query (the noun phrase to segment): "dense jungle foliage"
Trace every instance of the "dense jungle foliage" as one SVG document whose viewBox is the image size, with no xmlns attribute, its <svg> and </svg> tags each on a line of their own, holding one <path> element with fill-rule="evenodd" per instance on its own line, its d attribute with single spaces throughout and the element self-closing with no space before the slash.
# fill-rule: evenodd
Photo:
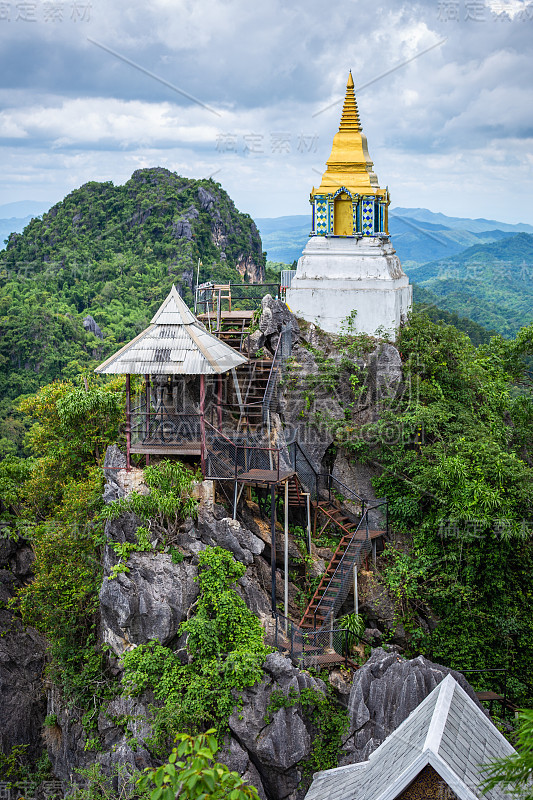
<svg viewBox="0 0 533 800">
<path fill-rule="evenodd" d="M 264 277 L 265 259 L 256 227 L 250 216 L 238 212 L 227 193 L 215 181 L 186 179 L 161 168 L 140 169 L 123 185 L 91 182 L 72 192 L 40 218 L 33 219 L 22 234 L 11 234 L 5 251 L 0 251 L 0 454 L 20 451 L 25 429 L 20 417 L 12 413 L 12 400 L 58 378 L 74 378 L 82 369 L 90 370 L 145 328 L 174 282 L 190 305 L 200 259 L 199 281 L 238 282 L 248 279 L 251 270 Z M 85 316 L 91 315 L 103 332 L 103 339 L 83 327 Z"/>
<path fill-rule="evenodd" d="M 100 705 L 119 691 L 152 688 L 164 712 L 156 715 L 153 748 L 161 756 L 175 732 L 215 726 L 221 731 L 235 703 L 235 691 L 258 680 L 265 653 L 259 622 L 237 597 L 233 586 L 244 568 L 218 547 L 204 552 L 199 580 L 201 595 L 195 614 L 183 627 L 189 634 L 191 662 L 184 667 L 169 649 L 156 644 L 138 648 L 125 662 L 124 687 L 117 686 L 98 638 L 97 618 L 105 519 L 124 507 L 103 509 L 101 463 L 108 444 L 123 444 L 124 380 L 92 377 L 93 366 L 144 327 L 172 284 L 178 282 L 190 303 L 194 267 L 201 258 L 200 279 L 239 280 L 237 265 L 243 255 L 263 265 L 260 243 L 251 219 L 238 213 L 220 187 L 211 181 L 189 181 L 162 170 L 140 170 L 124 187 L 88 183 L 11 241 L 0 262 L 3 277 L 0 289 L 0 389 L 5 399 L 0 416 L 0 535 L 29 540 L 35 553 L 34 578 L 13 599 L 11 607 L 46 636 L 50 647 L 48 673 L 68 703 L 82 712 L 88 751 L 100 747 L 95 725 Z M 408 631 L 411 651 L 456 668 L 508 667 L 512 675 L 508 688 L 517 704 L 533 704 L 533 657 L 533 519 L 530 499 L 533 482 L 533 410 L 530 360 L 533 353 L 533 326 L 522 329 L 514 339 L 493 338 L 473 323 L 466 335 L 447 323 L 456 319 L 432 310 L 433 319 L 416 312 L 400 333 L 398 343 L 404 371 L 404 388 L 394 399 L 380 398 L 380 419 L 361 428 L 353 421 L 365 399 L 365 379 L 354 360 L 376 343 L 349 333 L 339 339 L 341 359 L 329 359 L 318 350 L 316 384 L 334 391 L 340 380 L 352 386 L 353 400 L 342 423 L 332 421 L 338 442 L 358 460 L 377 466 L 376 492 L 389 498 L 390 521 L 400 543 L 381 556 L 380 571 L 397 602 L 397 623 Z M 194 474 L 164 466 L 147 474 L 153 492 L 149 499 L 134 499 L 140 519 L 156 519 L 161 535 L 157 546 L 172 552 L 170 534 L 182 516 L 193 514 L 189 490 Z M 316 766 L 330 765 L 332 739 L 316 697 L 308 696 L 309 713 L 323 716 L 323 746 L 315 752 Z M 103 340 L 83 329 L 82 318 L 89 312 L 106 333 Z M 154 547 L 140 529 L 134 550 Z M 123 549 L 117 571 L 127 566 L 128 551 Z M 291 696 L 277 699 L 283 708 L 293 702 Z"/>
<path fill-rule="evenodd" d="M 390 549 L 382 560 L 385 579 L 397 598 L 398 620 L 410 633 L 412 653 L 421 652 L 434 660 L 456 668 L 509 668 L 512 675 L 508 687 L 516 700 L 533 702 L 533 682 L 530 669 L 533 662 L 533 517 L 531 499 L 533 480 L 533 388 L 527 360 L 533 351 L 533 326 L 522 329 L 513 341 L 494 336 L 489 343 L 475 348 L 467 337 L 451 326 L 432 324 L 425 315 L 415 315 L 401 331 L 397 344 L 402 358 L 405 381 L 400 395 L 391 400 L 382 397 L 380 420 L 356 430 L 348 423 L 337 426 L 337 438 L 358 460 L 375 465 L 381 474 L 374 482 L 378 495 L 388 497 L 390 523 L 406 539 L 404 548 Z M 352 381 L 357 404 L 365 390 L 356 377 Z M 348 336 L 346 350 L 357 345 Z"/>
</svg>

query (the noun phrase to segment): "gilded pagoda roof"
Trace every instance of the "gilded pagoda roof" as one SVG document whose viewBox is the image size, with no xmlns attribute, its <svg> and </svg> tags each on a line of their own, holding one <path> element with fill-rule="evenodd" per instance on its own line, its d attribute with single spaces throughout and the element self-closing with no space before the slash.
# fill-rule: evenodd
<svg viewBox="0 0 533 800">
<path fill-rule="evenodd" d="M 362 130 L 354 89 L 354 81 L 350 70 L 346 88 L 346 93 L 338 132 L 334 136 L 331 154 L 327 162 L 327 169 L 323 174 L 320 186 L 312 189 L 311 196 L 334 194 L 341 188 L 346 188 L 352 194 L 386 196 L 386 190 L 380 189 L 377 177 L 373 170 L 373 163 L 370 158 L 368 150 L 367 140 Z"/>
<path fill-rule="evenodd" d="M 102 374 L 143 374 L 200 375 L 221 374 L 246 362 L 247 358 L 212 334 L 200 323 L 173 286 L 169 294 L 154 316 L 149 327 L 96 368 L 95 372 Z"/>
</svg>

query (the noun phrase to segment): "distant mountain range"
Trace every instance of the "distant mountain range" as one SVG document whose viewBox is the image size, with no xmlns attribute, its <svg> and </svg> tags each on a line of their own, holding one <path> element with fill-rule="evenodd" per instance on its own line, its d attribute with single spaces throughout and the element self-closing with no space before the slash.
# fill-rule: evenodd
<svg viewBox="0 0 533 800">
<path fill-rule="evenodd" d="M 417 265 L 452 256 L 472 246 L 494 242 L 520 232 L 533 233 L 533 226 L 523 223 L 513 225 L 494 220 L 457 218 L 423 209 L 393 208 L 389 215 L 389 227 L 395 248 L 404 266 Z M 311 217 L 306 215 L 273 218 L 261 218 L 255 220 L 261 234 L 264 249 L 268 252 L 268 260 L 290 264 L 300 256 L 309 236 Z"/>
<path fill-rule="evenodd" d="M 407 269 L 411 282 L 430 293 L 437 305 L 443 309 L 471 319 L 487 328 L 508 336 L 514 335 L 520 327 L 530 324 L 533 320 L 533 234 L 520 233 L 490 244 L 473 246 L 451 257 Z M 423 301 L 427 302 L 431 299 L 426 294 Z"/>
<path fill-rule="evenodd" d="M 394 246 L 411 281 L 416 285 L 415 300 L 472 320 L 488 329 L 510 336 L 533 320 L 533 226 L 524 223 L 512 224 L 492 220 L 449 217 L 423 209 L 394 208 L 390 213 L 390 230 Z M 301 215 L 256 220 L 269 260 L 290 264 L 299 257 L 309 237 L 310 217 Z"/>
<path fill-rule="evenodd" d="M 16 202 L 0 205 L 0 250 L 6 247 L 4 243 L 10 233 L 14 232 L 21 233 L 26 226 L 34 217 L 39 216 L 48 210 L 52 204 L 51 202 L 31 201 L 18 201 Z"/>
<path fill-rule="evenodd" d="M 412 283 L 417 285 L 415 297 L 427 304 L 433 304 L 453 314 L 469 318 L 488 329 L 510 336 L 533 319 L 533 226 L 525 223 L 511 224 L 493 220 L 450 217 L 421 208 L 398 208 L 390 210 L 390 229 L 394 246 Z M 261 234 L 263 249 L 267 251 L 269 260 L 289 264 L 298 259 L 309 237 L 310 214 L 272 218 L 260 218 L 255 220 Z M 0 245 L 12 231 L 21 232 L 31 219 L 47 210 L 48 204 L 29 201 L 0 205 Z"/>
</svg>

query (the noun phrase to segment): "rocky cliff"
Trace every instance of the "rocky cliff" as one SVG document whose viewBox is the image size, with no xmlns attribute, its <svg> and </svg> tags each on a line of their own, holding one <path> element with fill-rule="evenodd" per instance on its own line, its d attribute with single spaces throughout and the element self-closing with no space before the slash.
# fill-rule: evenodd
<svg viewBox="0 0 533 800">
<path fill-rule="evenodd" d="M 207 481 L 197 489 L 200 500 L 198 517 L 184 519 L 173 534 L 172 549 L 130 552 L 126 569 L 119 572 L 117 547 L 137 543 L 141 519 L 130 511 L 106 522 L 97 613 L 98 646 L 106 645 L 105 674 L 109 695 L 94 708 L 96 724 L 89 734 L 82 709 L 66 701 L 57 686 L 42 684 L 46 643 L 35 630 L 27 629 L 5 608 L 0 611 L 7 633 L 0 641 L 1 747 L 7 754 L 15 743 L 29 743 L 35 756 L 39 753 L 45 713 L 49 723 L 44 729 L 44 741 L 56 777 L 64 781 L 79 780 L 79 770 L 96 763 L 110 776 L 117 764 L 137 770 L 160 763 L 153 745 L 155 719 L 164 702 L 152 686 L 132 694 L 122 681 L 128 656 L 151 642 L 159 643 L 168 657 L 185 667 L 195 662 L 181 625 L 197 615 L 202 554 L 216 546 L 228 551 L 241 567 L 235 591 L 260 623 L 271 652 L 262 657 L 259 676 L 242 690 L 234 693 L 235 706 L 222 730 L 221 760 L 256 786 L 263 800 L 302 800 L 314 770 L 325 766 L 317 754 L 324 736 L 324 715 L 339 722 L 334 753 L 327 766 L 364 761 L 450 670 L 420 658 L 406 661 L 401 652 L 406 636 L 394 626 L 394 601 L 372 572 L 361 576 L 362 609 L 370 626 L 366 636 L 375 644 L 386 634 L 394 644 L 375 648 L 358 671 L 335 669 L 316 676 L 290 660 L 288 651 L 276 650 L 270 593 L 271 528 L 254 502 L 241 500 L 237 521 L 212 497 L 212 488 Z M 399 352 L 390 344 L 362 338 L 356 342 L 325 336 L 315 326 L 300 326 L 282 303 L 265 297 L 259 329 L 250 336 L 251 348 L 275 350 L 282 328 L 288 325 L 292 333 L 292 354 L 271 414 L 272 430 L 280 443 L 297 434 L 316 472 L 328 471 L 372 502 L 372 470 L 354 461 L 345 445 L 346 429 L 362 428 L 379 414 L 381 400 L 392 401 L 403 389 Z M 125 455 L 114 445 L 106 453 L 104 500 L 108 504 L 135 491 L 146 494 L 143 469 L 126 470 Z M 11 598 L 17 585 L 31 578 L 32 554 L 28 544 L 0 539 L 2 601 Z M 332 553 L 313 548 L 313 563 L 306 568 L 298 542 L 292 536 L 289 548 L 289 615 L 296 619 L 301 611 L 299 576 L 318 577 Z M 278 598 L 282 598 L 282 536 L 278 537 L 276 586 Z M 456 676 L 472 697 L 473 693 L 461 676 Z"/>
<path fill-rule="evenodd" d="M 299 696 L 309 690 L 329 697 L 327 683 L 334 688 L 338 702 L 347 709 L 348 724 L 340 745 L 339 764 L 363 761 L 449 671 L 420 657 L 408 662 L 393 648 L 389 651 L 378 648 L 358 671 L 350 676 L 335 672 L 320 679 L 297 667 L 283 652 L 272 652 L 263 664 L 263 680 L 241 693 L 242 704 L 230 717 L 219 758 L 257 787 L 261 797 L 270 800 L 301 800 L 311 779 L 307 766 L 317 737 L 317 720 Z M 237 589 L 262 622 L 267 640 L 273 644 L 269 597 L 264 587 L 269 568 L 264 558 L 265 542 L 242 524 L 230 518 L 222 507 L 203 501 L 197 523 L 188 520 L 179 531 L 178 544 L 184 560 L 174 565 L 167 553 L 134 553 L 128 561 L 129 573 L 107 580 L 117 557 L 110 546 L 113 542 L 132 541 L 140 520 L 129 514 L 107 523 L 103 581 L 100 596 L 101 636 L 111 649 L 110 661 L 118 682 L 121 675 L 120 656 L 136 646 L 155 639 L 187 658 L 183 640 L 177 636 L 179 624 L 191 614 L 197 595 L 198 553 L 215 543 L 227 549 L 247 568 Z M 115 764 L 128 764 L 137 770 L 158 763 L 150 749 L 150 705 L 155 701 L 150 692 L 132 698 L 122 691 L 98 713 L 99 752 L 86 751 L 87 739 L 78 713 L 63 706 L 57 691 L 48 691 L 48 712 L 58 715 L 54 730 L 47 729 L 46 742 L 56 776 L 66 781 L 76 777 L 76 770 L 97 761 L 107 771 Z M 124 458 L 116 448 L 108 453 L 107 497 L 123 496 L 126 472 L 116 468 Z M 274 693 L 293 698 L 290 705 L 269 713 Z M 456 676 L 473 697 L 473 693 L 461 676 Z"/>
</svg>

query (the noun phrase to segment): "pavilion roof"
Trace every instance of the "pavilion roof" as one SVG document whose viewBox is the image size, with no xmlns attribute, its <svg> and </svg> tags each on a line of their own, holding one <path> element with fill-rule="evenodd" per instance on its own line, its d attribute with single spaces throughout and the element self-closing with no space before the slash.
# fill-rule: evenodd
<svg viewBox="0 0 533 800">
<path fill-rule="evenodd" d="M 220 374 L 247 362 L 247 358 L 206 330 L 185 303 L 173 285 L 171 291 L 154 316 L 149 327 L 96 368 L 95 372 L 102 374 L 160 374 L 203 375 Z"/>
<path fill-rule="evenodd" d="M 485 776 L 484 765 L 514 753 L 514 749 L 489 719 L 449 673 L 436 687 L 365 761 L 316 773 L 305 800 L 397 800 L 426 766 L 431 766 L 452 790 L 448 796 L 466 800 L 511 800 L 511 793 L 498 785 L 484 794 L 479 787 Z"/>
</svg>

